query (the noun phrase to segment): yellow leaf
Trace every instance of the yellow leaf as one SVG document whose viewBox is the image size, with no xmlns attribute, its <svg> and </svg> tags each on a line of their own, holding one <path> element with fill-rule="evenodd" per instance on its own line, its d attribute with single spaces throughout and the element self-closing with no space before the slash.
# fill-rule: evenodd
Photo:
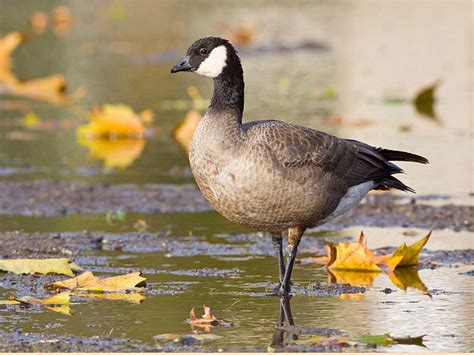
<svg viewBox="0 0 474 355">
<path fill-rule="evenodd" d="M 67 291 L 66 292 L 62 292 L 56 294 L 50 298 L 43 301 L 42 302 L 43 305 L 65 305 L 70 303 L 70 293 L 71 292 Z"/>
<path fill-rule="evenodd" d="M 176 141 L 188 152 L 189 152 L 190 147 L 192 140 L 193 135 L 201 119 L 201 114 L 194 110 L 190 110 L 186 115 L 182 121 L 177 125 L 173 132 L 173 136 Z"/>
<path fill-rule="evenodd" d="M 9 77 L 12 66 L 12 60 L 11 55 L 21 42 L 23 41 L 24 37 L 20 32 L 11 32 L 6 35 L 0 39 L 0 81 L 2 81 L 2 73 L 7 73 L 6 77 Z"/>
<path fill-rule="evenodd" d="M 330 244 L 328 252 L 329 259 L 327 267 L 332 270 L 347 270 L 370 271 L 381 272 L 380 268 L 374 263 L 374 254 L 366 247 L 366 239 L 363 233 L 361 233 L 358 243 L 340 243 L 336 246 Z"/>
<path fill-rule="evenodd" d="M 45 308 L 52 311 L 67 315 L 71 315 L 70 308 L 70 306 L 68 305 L 61 305 L 59 306 L 46 306 Z"/>
<path fill-rule="evenodd" d="M 144 138 L 145 129 L 143 121 L 140 115 L 137 115 L 129 106 L 120 104 L 115 105 L 105 104 L 101 109 L 97 108 L 88 116 L 89 124 L 79 127 L 77 131 L 78 137 L 83 138 L 110 138 L 114 139 L 123 138 Z M 144 117 L 149 115 L 147 112 Z"/>
<path fill-rule="evenodd" d="M 414 266 L 418 264 L 418 260 L 420 252 L 424 246 L 428 241 L 431 235 L 431 230 L 426 236 L 417 242 L 409 246 L 405 242 L 395 250 L 388 261 L 386 262 L 388 271 L 392 271 L 396 268 L 406 266 Z"/>
<path fill-rule="evenodd" d="M 65 94 L 66 86 L 66 81 L 63 75 L 52 75 L 50 76 L 21 82 L 17 80 L 8 84 L 7 87 L 12 94 L 39 100 L 47 101 L 56 104 L 65 104 L 68 100 Z"/>
<path fill-rule="evenodd" d="M 0 300 L 0 305 L 18 305 L 22 303 L 16 300 Z"/>
<path fill-rule="evenodd" d="M 124 168 L 132 164 L 137 159 L 140 157 L 144 149 L 146 143 L 146 139 L 119 139 L 115 140 L 97 139 L 81 139 L 77 140 L 79 144 L 88 148 L 90 157 L 94 159 L 103 160 L 106 169 L 117 168 Z"/>
<path fill-rule="evenodd" d="M 104 292 L 125 292 L 132 291 L 139 292 L 143 291 L 143 287 L 135 287 L 144 284 L 146 278 L 142 277 L 140 273 L 138 272 L 112 277 L 102 279 L 97 277 L 91 272 L 86 272 L 74 278 L 49 284 L 46 286 L 53 288 L 64 288 L 79 291 Z"/>
<path fill-rule="evenodd" d="M 0 300 L 0 304 L 11 305 L 41 305 L 50 310 L 68 315 L 70 315 L 70 306 L 69 308 L 70 300 L 70 291 L 59 293 L 45 300 L 41 300 L 34 297 L 29 296 L 25 296 L 19 299 L 14 298 L 16 297 L 11 296 L 9 300 L 4 301 Z"/>
<path fill-rule="evenodd" d="M 65 258 L 55 258 L 53 259 L 14 259 L 0 260 L 0 270 L 20 274 L 32 274 L 36 273 L 43 274 L 53 273 L 73 276 L 73 271 L 82 269 L 79 266 L 73 263 L 69 260 Z"/>
</svg>

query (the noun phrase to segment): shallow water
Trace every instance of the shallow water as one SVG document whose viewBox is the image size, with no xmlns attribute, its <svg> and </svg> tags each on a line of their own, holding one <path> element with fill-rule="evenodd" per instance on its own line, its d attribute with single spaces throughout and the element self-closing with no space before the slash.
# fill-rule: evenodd
<svg viewBox="0 0 474 355">
<path fill-rule="evenodd" d="M 277 118 L 389 148 L 413 151 L 430 158 L 430 166 L 402 165 L 408 174 L 401 179 L 417 190 L 419 197 L 433 197 L 424 203 L 440 205 L 451 203 L 472 205 L 472 65 L 468 56 L 473 42 L 470 16 L 472 5 L 469 1 L 429 3 L 386 1 L 375 9 L 370 2 L 267 2 L 265 6 L 249 2 L 229 2 L 225 7 L 209 1 L 147 1 L 121 2 L 104 1 L 92 3 L 66 2 L 73 16 L 73 24 L 67 36 L 58 36 L 49 30 L 40 36 L 30 36 L 14 53 L 14 71 L 22 80 L 58 73 L 64 74 L 72 91 L 83 85 L 88 94 L 71 108 L 57 107 L 2 95 L 0 99 L 0 180 L 30 180 L 38 178 L 117 184 L 193 183 L 184 149 L 172 139 L 171 132 L 188 110 L 169 107 L 178 104 L 191 105 L 185 89 L 194 84 L 205 99 L 211 96 L 211 82 L 194 75 L 170 75 L 168 71 L 190 42 L 199 36 L 223 32 L 223 27 L 246 23 L 257 26 L 254 44 L 240 48 L 246 81 L 246 119 Z M 232 327 L 213 328 L 211 332 L 225 337 L 205 345 L 213 349 L 265 349 L 271 342 L 280 309 L 277 297 L 262 297 L 268 282 L 275 281 L 275 259 L 265 254 L 171 256 L 155 252 L 141 253 L 102 251 L 88 251 L 94 263 L 80 265 L 101 272 L 136 268 L 151 271 L 146 275 L 155 289 L 174 294 L 146 294 L 142 305 L 96 300 L 74 304 L 72 317 L 46 311 L 12 313 L 3 309 L 0 315 L 0 330 L 19 327 L 25 332 L 43 332 L 60 335 L 125 337 L 153 344 L 153 336 L 165 333 L 190 333 L 190 327 L 185 321 L 191 308 L 209 304 L 217 317 L 236 324 Z M 433 298 L 416 289 L 400 290 L 384 275 L 379 275 L 361 298 L 296 295 L 290 300 L 296 326 L 339 329 L 348 337 L 387 333 L 398 336 L 425 335 L 425 348 L 406 344 L 377 349 L 385 351 L 469 351 L 474 347 L 470 335 L 474 330 L 474 278 L 460 273 L 471 270 L 469 266 L 422 269 L 418 274 Z M 210 243 L 233 244 L 218 235 L 253 232 L 226 221 L 215 212 L 146 214 L 127 211 L 125 221 L 109 225 L 103 213 L 46 217 L 0 216 L 0 231 L 55 232 L 97 231 L 115 233 L 132 232 L 135 220 L 145 219 L 151 231 L 166 231 L 177 238 L 195 235 Z M 93 158 L 87 148 L 77 143 L 75 129 L 94 104 L 125 103 L 140 111 L 149 107 L 157 114 L 142 151 L 127 168 L 105 169 L 103 160 Z M 0 1 L 0 35 L 14 29 L 28 31 L 27 18 L 34 10 L 49 10 L 57 1 Z M 403 228 L 372 229 L 363 226 L 336 232 L 320 231 L 314 235 L 331 238 L 356 237 L 361 227 L 367 232 L 370 247 L 396 246 L 412 239 L 402 236 Z M 427 248 L 433 250 L 473 248 L 473 232 L 436 231 Z M 436 120 L 419 114 L 410 101 L 416 92 L 437 79 L 442 79 L 435 106 Z M 299 286 L 328 280 L 323 267 L 297 266 L 294 283 Z M 20 104 L 34 111 L 44 125 L 25 127 Z M 185 271 L 206 268 L 234 270 L 231 274 L 204 277 Z M 28 139 L 12 139 L 12 131 L 30 134 Z M 0 289 L 1 299 L 16 290 Z M 388 287 L 396 291 L 389 294 L 380 292 Z M 304 50 L 303 43 L 318 44 Z"/>
</svg>

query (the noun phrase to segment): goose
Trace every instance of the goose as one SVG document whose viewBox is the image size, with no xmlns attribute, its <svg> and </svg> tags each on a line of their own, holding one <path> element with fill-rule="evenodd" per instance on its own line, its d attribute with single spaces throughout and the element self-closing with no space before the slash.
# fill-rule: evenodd
<svg viewBox="0 0 474 355">
<path fill-rule="evenodd" d="M 193 136 L 189 152 L 190 167 L 200 190 L 216 211 L 231 221 L 251 228 L 270 233 L 278 261 L 279 283 L 272 294 L 283 296 L 291 293 L 291 277 L 300 241 L 306 229 L 318 226 L 343 214 L 358 204 L 370 190 L 384 190 L 395 189 L 408 192 L 415 191 L 393 176 L 404 171 L 391 161 L 407 161 L 425 164 L 429 161 L 421 156 L 406 152 L 379 148 L 354 140 L 341 138 L 309 128 L 276 120 L 265 120 L 242 123 L 244 107 L 244 82 L 242 65 L 236 50 L 228 40 L 217 37 L 206 37 L 197 40 L 187 49 L 186 56 L 171 68 L 171 73 L 184 72 L 193 72 L 213 79 L 214 85 L 212 99 Z M 282 238 L 286 231 L 288 238 L 287 255 L 285 263 Z"/>
</svg>

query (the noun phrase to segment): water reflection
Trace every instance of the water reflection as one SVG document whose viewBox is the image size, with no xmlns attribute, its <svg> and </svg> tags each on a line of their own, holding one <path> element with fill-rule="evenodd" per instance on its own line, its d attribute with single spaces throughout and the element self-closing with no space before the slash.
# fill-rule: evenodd
<svg viewBox="0 0 474 355">
<path fill-rule="evenodd" d="M 146 143 L 146 139 L 119 139 L 115 140 L 97 139 L 79 139 L 77 143 L 89 149 L 89 156 L 93 159 L 103 160 L 105 169 L 120 168 L 124 168 L 132 164 L 137 159 L 140 157 L 144 149 Z"/>
<path fill-rule="evenodd" d="M 290 302 L 291 296 L 282 296 L 280 299 L 279 316 L 276 327 L 272 338 L 271 347 L 275 348 L 279 348 L 284 347 L 285 343 L 284 339 L 285 337 L 285 333 L 284 326 L 295 326 L 293 316 L 291 310 L 291 306 Z M 291 340 L 297 340 L 298 338 L 297 334 L 291 333 Z"/>
<path fill-rule="evenodd" d="M 376 279 L 382 272 L 364 272 L 350 271 L 328 270 L 328 283 L 338 283 L 349 284 L 353 286 L 371 287 Z M 419 289 L 423 293 L 429 295 L 428 289 L 419 276 L 418 270 L 414 267 L 405 267 L 396 269 L 392 272 L 387 272 L 387 274 L 394 285 L 400 289 L 405 291 L 409 288 Z"/>
</svg>

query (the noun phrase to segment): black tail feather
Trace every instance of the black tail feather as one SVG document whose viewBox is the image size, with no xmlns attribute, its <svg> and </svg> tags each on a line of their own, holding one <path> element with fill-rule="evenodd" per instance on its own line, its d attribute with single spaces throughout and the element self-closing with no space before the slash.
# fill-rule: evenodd
<svg viewBox="0 0 474 355">
<path fill-rule="evenodd" d="M 415 192 L 415 190 L 405 184 L 396 178 L 392 176 L 388 176 L 374 181 L 376 185 L 373 190 L 389 190 L 393 188 L 406 192 L 416 193 Z"/>
<path fill-rule="evenodd" d="M 418 155 L 406 152 L 386 149 L 381 148 L 377 148 L 377 151 L 381 154 L 389 161 L 404 161 L 415 162 L 425 164 L 429 163 L 428 159 Z"/>
</svg>

